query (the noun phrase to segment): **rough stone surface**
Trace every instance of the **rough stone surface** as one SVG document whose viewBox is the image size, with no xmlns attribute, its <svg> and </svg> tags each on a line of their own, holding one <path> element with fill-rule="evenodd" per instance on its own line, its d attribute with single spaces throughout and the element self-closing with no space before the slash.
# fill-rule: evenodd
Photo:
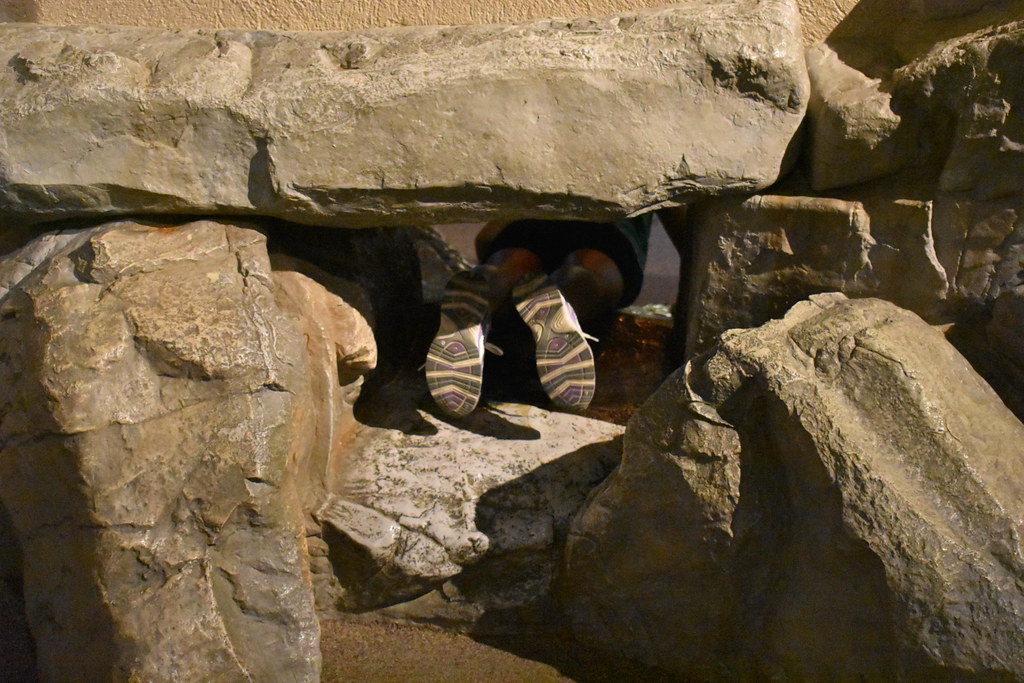
<svg viewBox="0 0 1024 683">
<path fill-rule="evenodd" d="M 296 316 L 320 312 L 322 333 L 307 342 L 331 344 L 343 362 L 332 361 L 340 375 L 367 368 L 373 357 L 364 333 L 346 347 L 339 324 L 361 329 L 353 311 L 317 292 L 312 283 L 293 273 L 273 278 L 261 233 L 211 220 L 164 228 L 123 221 L 94 228 L 48 234 L 7 256 L 0 266 L 0 382 L 5 387 L 0 408 L 0 497 L 20 541 L 27 610 L 44 680 L 317 680 L 319 673 L 318 629 L 306 553 L 301 503 L 292 471 L 307 455 L 292 429 L 313 421 L 296 417 L 296 403 L 312 400 L 300 369 L 310 365 Z"/>
<path fill-rule="evenodd" d="M 248 213 L 355 226 L 482 220 L 502 215 L 604 219 L 644 210 L 674 198 L 761 189 L 778 178 L 806 106 L 808 87 L 796 5 L 790 0 L 697 0 L 666 8 L 596 19 L 550 20 L 514 25 L 400 28 L 343 33 L 290 33 L 0 25 L 0 192 L 0 211 L 36 220 L 75 215 L 138 212 Z"/>
<path fill-rule="evenodd" d="M 933 222 L 937 254 L 949 276 L 950 297 L 965 308 L 989 305 L 1002 293 L 1024 283 L 1024 134 L 1024 94 L 1019 86 L 1024 74 L 1024 20 L 977 33 L 938 46 L 924 58 L 898 71 L 893 96 L 930 115 L 918 130 L 921 140 L 917 148 L 924 149 L 926 139 L 942 138 L 942 131 L 949 131 L 948 148 L 937 182 Z"/>
<path fill-rule="evenodd" d="M 563 593 L 580 633 L 594 641 L 697 680 L 1017 680 L 1024 676 L 1024 527 L 1024 427 L 934 327 L 887 302 L 825 294 L 796 305 L 784 318 L 755 329 L 729 331 L 715 348 L 674 375 L 642 409 L 627 428 L 622 464 L 575 520 L 568 544 Z"/>
<path fill-rule="evenodd" d="M 1023 387 L 1024 385 L 1024 284 L 1012 290 L 1004 292 L 997 300 L 993 308 L 993 316 L 988 325 L 988 335 L 993 344 L 1013 368 Z"/>
<path fill-rule="evenodd" d="M 860 0 L 825 39 L 826 43 L 838 53 L 843 62 L 871 77 L 888 79 L 893 71 L 918 59 L 929 52 L 936 44 L 983 29 L 1019 20 L 1024 14 L 1024 0 L 908 0 L 904 2 L 889 0 Z"/>
<path fill-rule="evenodd" d="M 752 327 L 781 316 L 790 306 L 812 294 L 838 290 L 852 296 L 881 296 L 929 318 L 937 315 L 946 296 L 946 275 L 936 256 L 932 233 L 932 202 L 874 197 L 866 202 L 799 196 L 760 195 L 744 200 L 722 199 L 700 205 L 690 213 L 695 236 L 692 279 L 681 281 L 681 297 L 689 295 L 687 344 L 688 356 L 711 347 L 722 332 L 735 327 Z"/>
<path fill-rule="evenodd" d="M 846 282 L 835 282 L 834 288 L 856 296 L 877 295 L 911 309 L 933 322 L 950 325 L 948 337 L 1018 415 L 1024 415 L 1024 384 L 1005 336 L 1013 292 L 1024 283 L 1024 158 L 1021 84 L 1024 76 L 1024 1 L 960 3 L 928 2 L 898 4 L 880 0 L 864 0 L 825 42 L 807 50 L 813 97 L 809 105 L 808 182 L 788 180 L 798 194 L 826 193 L 834 198 L 862 205 L 870 220 L 871 237 L 889 246 L 905 237 L 916 242 L 895 257 L 896 269 L 881 280 L 882 288 L 851 288 Z M 698 291 L 691 295 L 709 308 L 696 310 L 691 326 L 690 348 L 704 348 L 730 324 L 748 326 L 762 323 L 799 297 L 774 297 L 775 306 L 764 305 L 762 311 L 719 315 L 715 307 L 729 307 L 729 297 L 755 290 L 754 286 L 724 277 L 718 292 Z M 787 272 L 774 256 L 754 279 L 772 290 L 803 294 L 822 290 L 808 284 L 806 274 Z M 733 235 L 725 246 L 749 255 L 749 236 Z M 1005 303 L 999 321 L 988 324 L 1001 297 Z M 886 208 L 898 205 L 909 225 Z M 935 274 L 944 279 L 943 292 L 937 294 Z M 919 235 L 926 235 L 927 251 L 921 252 Z M 914 215 L 907 213 L 906 205 L 923 207 Z M 783 278 L 784 284 L 764 285 L 772 278 Z M 909 264 L 903 255 L 917 253 Z"/>
<path fill-rule="evenodd" d="M 807 49 L 808 70 L 813 88 L 808 111 L 808 158 L 811 183 L 818 192 L 888 176 L 907 167 L 938 168 L 944 163 L 952 133 L 945 118 L 960 107 L 932 99 L 932 92 L 907 78 L 909 70 L 942 49 L 942 44 L 983 29 L 1020 20 L 1024 15 L 1024 0 L 978 0 L 973 2 L 861 0 L 830 36 Z M 984 89 L 964 95 L 969 99 L 982 102 L 987 99 Z M 974 78 L 968 73 L 959 73 L 954 78 Z"/>
<path fill-rule="evenodd" d="M 332 494 L 316 513 L 328 550 L 324 555 L 331 566 L 318 598 L 322 610 L 360 610 L 389 606 L 427 595 L 424 599 L 395 613 L 407 618 L 472 623 L 489 610 L 521 606 L 546 597 L 572 515 L 592 488 L 608 475 L 618 458 L 620 426 L 568 414 L 554 413 L 530 406 L 503 403 L 476 412 L 466 421 L 453 425 L 424 414 L 434 433 L 406 433 L 396 430 L 369 430 L 331 485 Z"/>
<path fill-rule="evenodd" d="M 932 226 L 937 256 L 948 277 L 950 306 L 968 315 L 990 306 L 1000 293 L 1024 283 L 1024 225 L 1020 210 L 1024 202 L 1024 149 L 1021 132 L 1024 113 L 1020 84 L 1024 69 L 1024 2 L 970 4 L 953 16 L 938 6 L 918 8 L 928 27 L 908 52 L 900 53 L 883 40 L 854 40 L 841 31 L 827 43 L 808 49 L 809 72 L 815 89 L 810 107 L 810 183 L 813 188 L 850 199 L 860 199 L 854 185 L 886 176 L 889 186 L 898 187 L 908 182 L 908 174 L 930 178 L 925 195 L 904 197 L 933 202 Z M 976 29 L 966 34 L 950 33 L 956 26 Z"/>
<path fill-rule="evenodd" d="M 881 79 L 871 78 L 843 62 L 832 48 L 823 43 L 807 48 L 808 71 L 812 88 L 808 111 L 809 125 L 808 155 L 812 185 L 817 192 L 875 179 L 899 171 L 906 162 L 910 146 L 898 135 L 901 118 L 892 110 L 891 93 L 883 89 Z"/>
<path fill-rule="evenodd" d="M 273 272 L 274 294 L 276 304 L 299 324 L 305 343 L 305 365 L 299 373 L 308 386 L 296 392 L 301 398 L 293 408 L 291 453 L 297 455 L 291 466 L 303 512 L 310 512 L 323 502 L 334 469 L 345 460 L 357 426 L 353 411 L 366 375 L 376 367 L 377 351 L 373 332 L 364 317 L 353 307 L 326 289 L 318 282 L 294 269 Z M 273 261 L 275 268 L 285 264 L 279 257 Z M 304 266 L 293 262 L 289 265 Z"/>
</svg>

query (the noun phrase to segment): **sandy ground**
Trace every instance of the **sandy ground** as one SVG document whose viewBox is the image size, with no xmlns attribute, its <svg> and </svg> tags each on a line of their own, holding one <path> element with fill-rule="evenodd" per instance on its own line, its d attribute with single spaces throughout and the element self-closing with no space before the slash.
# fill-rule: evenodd
<svg viewBox="0 0 1024 683">
<path fill-rule="evenodd" d="M 549 638 L 506 640 L 498 647 L 478 642 L 466 636 L 445 632 L 430 627 L 332 620 L 322 623 L 321 647 L 323 658 L 322 683 L 628 683 L 633 682 L 656 683 L 672 679 L 629 663 L 609 660 L 571 643 Z M 18 614 L 11 611 L 16 605 L 5 603 L 0 610 L 0 683 L 36 683 L 31 641 Z"/>
<path fill-rule="evenodd" d="M 595 683 L 666 683 L 679 680 L 661 672 L 650 670 L 631 662 L 609 658 L 567 639 L 546 636 L 495 639 L 486 644 L 465 636 L 442 631 L 431 627 L 332 620 L 322 623 L 323 683 L 359 682 L 372 683 L 550 683 L 558 682 Z"/>
<path fill-rule="evenodd" d="M 462 636 L 427 628 L 407 626 L 351 623 L 340 621 L 324 622 L 322 631 L 323 683 L 338 683 L 352 681 L 411 683 L 474 683 L 488 681 L 552 683 L 575 680 L 563 675 L 553 666 L 523 658 Z"/>
</svg>

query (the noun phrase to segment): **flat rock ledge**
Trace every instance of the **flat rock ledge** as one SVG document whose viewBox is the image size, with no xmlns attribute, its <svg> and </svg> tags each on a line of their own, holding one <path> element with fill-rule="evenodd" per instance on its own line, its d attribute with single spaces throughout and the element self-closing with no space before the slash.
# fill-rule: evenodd
<svg viewBox="0 0 1024 683">
<path fill-rule="evenodd" d="M 482 220 L 503 215 L 588 219 L 619 217 L 698 196 L 757 191 L 780 177 L 806 107 L 809 89 L 796 6 L 791 0 L 736 0 L 719 2 L 694 1 L 639 13 L 570 21 L 552 19 L 512 25 L 395 28 L 339 33 L 244 32 L 85 26 L 65 28 L 13 23 L 0 29 L 0 213 L 30 221 L 145 212 L 276 216 L 307 223 L 358 227 Z"/>
<path fill-rule="evenodd" d="M 589 493 L 608 476 L 620 459 L 622 426 L 588 418 L 515 403 L 493 403 L 456 426 L 422 413 L 434 433 L 409 434 L 389 429 L 364 428 L 359 447 L 349 454 L 315 516 L 323 526 L 324 545 L 310 539 L 317 605 L 322 614 L 375 610 L 388 617 L 470 629 L 486 618 L 493 624 L 502 620 L 494 614 L 544 602 L 549 595 L 571 520 Z"/>
</svg>

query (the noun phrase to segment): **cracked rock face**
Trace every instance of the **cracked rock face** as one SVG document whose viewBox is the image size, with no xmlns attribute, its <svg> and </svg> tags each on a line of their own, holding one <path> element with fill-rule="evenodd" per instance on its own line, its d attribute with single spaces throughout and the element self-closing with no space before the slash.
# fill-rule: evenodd
<svg viewBox="0 0 1024 683">
<path fill-rule="evenodd" d="M 328 611 L 379 608 L 422 598 L 391 612 L 398 616 L 452 623 L 472 623 L 489 609 L 517 607 L 547 598 L 571 517 L 589 493 L 617 463 L 621 426 L 519 404 L 497 404 L 457 426 L 427 417 L 436 434 L 408 434 L 393 430 L 372 429 L 362 439 L 364 446 L 354 451 L 331 486 L 331 494 L 315 515 L 324 526 L 323 536 L 330 548 L 317 601 Z"/>
<path fill-rule="evenodd" d="M 935 680 L 947 677 L 983 680 L 1024 677 L 1024 527 L 1024 427 L 940 334 L 913 314 L 876 299 L 849 300 L 839 294 L 825 294 L 794 306 L 784 317 L 759 328 L 726 332 L 717 346 L 676 373 L 643 407 L 627 428 L 622 465 L 575 520 L 567 549 L 565 598 L 580 634 L 606 647 L 698 680 Z"/>
<path fill-rule="evenodd" d="M 792 305 L 812 294 L 838 290 L 852 296 L 879 296 L 931 319 L 938 316 L 946 296 L 946 274 L 937 257 L 932 232 L 932 203 L 879 196 L 863 202 L 804 196 L 762 195 L 743 200 L 725 199 L 704 203 L 690 214 L 695 234 L 693 280 L 680 282 L 681 295 L 689 295 L 687 346 L 688 356 L 709 349 L 727 329 L 755 326 L 783 315 Z"/>
<path fill-rule="evenodd" d="M 124 220 L 95 228 L 49 233 L 0 261 L 0 380 L 5 388 L 0 407 L 0 497 L 21 547 L 26 604 L 43 680 L 318 680 L 319 636 L 304 540 L 303 503 L 295 483 L 322 482 L 329 453 L 295 437 L 297 432 L 329 430 L 333 418 L 304 415 L 298 408 L 313 398 L 310 346 L 325 346 L 320 363 L 350 380 L 373 365 L 372 334 L 354 311 L 296 272 L 273 277 L 260 232 L 211 220 L 159 228 Z M 298 326 L 306 308 L 320 313 L 319 337 Z"/>
<path fill-rule="evenodd" d="M 1024 97 L 1019 86 L 1024 69 L 1024 20 L 942 43 L 925 57 L 899 71 L 894 88 L 906 105 L 929 113 L 917 133 L 922 140 L 930 137 L 929 131 L 949 130 L 948 153 L 941 166 L 935 200 L 934 230 L 938 257 L 948 274 L 951 300 L 967 310 L 990 305 L 1000 294 L 1024 283 L 1024 125 Z"/>
<path fill-rule="evenodd" d="M 0 25 L 0 211 L 31 221 L 65 216 L 148 212 L 257 214 L 317 223 L 363 226 L 470 221 L 523 213 L 540 218 L 606 219 L 650 208 L 674 198 L 756 190 L 777 179 L 806 106 L 808 87 L 796 5 L 791 0 L 723 0 L 719 2 L 692 1 L 667 8 L 594 19 L 546 20 L 514 25 L 397 28 L 344 33 L 293 33 Z"/>
<path fill-rule="evenodd" d="M 934 39 L 910 55 L 900 55 L 870 39 L 859 43 L 841 34 L 808 50 L 808 61 L 815 92 L 809 111 L 810 147 L 810 183 L 813 189 L 854 201 L 869 198 L 881 186 L 900 189 L 916 176 L 929 178 L 928 186 L 911 194 L 908 188 L 902 198 L 932 202 L 932 230 L 938 260 L 947 275 L 949 308 L 970 315 L 990 306 L 1000 294 L 1024 283 L 1024 218 L 1022 214 L 1024 178 L 1024 104 L 1019 86 L 1024 69 L 1024 22 L 1019 21 L 1024 4 L 1016 1 L 966 8 L 943 29 L 943 22 L 932 22 L 926 31 L 937 31 L 945 40 Z M 952 32 L 961 23 L 981 30 Z"/>
</svg>

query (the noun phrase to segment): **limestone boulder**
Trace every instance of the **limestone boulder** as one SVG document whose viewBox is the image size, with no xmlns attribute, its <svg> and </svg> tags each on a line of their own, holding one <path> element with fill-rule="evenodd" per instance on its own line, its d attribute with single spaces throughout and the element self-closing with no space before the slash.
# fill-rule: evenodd
<svg viewBox="0 0 1024 683">
<path fill-rule="evenodd" d="M 569 538 L 562 595 L 581 637 L 694 680 L 1017 680 L 1024 677 L 1024 450 L 1024 427 L 935 328 L 888 302 L 824 293 L 796 305 L 782 318 L 755 329 L 728 331 L 714 348 L 672 376 L 634 418 L 626 431 L 622 464 L 575 519 Z"/>
<path fill-rule="evenodd" d="M 930 114 L 920 131 L 921 140 L 948 137 L 942 147 L 949 150 L 942 164 L 936 189 L 933 226 L 938 257 L 948 274 L 951 299 L 965 310 L 989 306 L 1000 294 L 1024 283 L 1024 152 L 1019 131 L 1024 124 L 1024 98 L 1018 85 L 1024 70 L 1024 21 L 1018 21 L 940 44 L 926 56 L 896 73 L 894 97 Z"/>
<path fill-rule="evenodd" d="M 318 680 L 319 638 L 305 539 L 304 506 L 308 483 L 322 482 L 329 453 L 305 440 L 305 431 L 327 433 L 339 423 L 324 384 L 334 382 L 342 394 L 373 362 L 372 340 L 358 314 L 297 273 L 272 274 L 263 234 L 248 227 L 209 220 L 158 226 L 127 221 L 45 234 L 0 261 L 0 385 L 0 497 L 21 548 L 20 569 L 42 680 Z M 306 406 L 326 400 L 325 418 Z M 318 358 L 308 349 L 323 346 Z"/>
<path fill-rule="evenodd" d="M 346 458 L 357 428 L 354 411 L 366 375 L 377 366 L 377 349 L 373 332 L 365 318 L 352 306 L 328 290 L 319 282 L 296 270 L 281 270 L 272 272 L 275 301 L 280 309 L 299 326 L 306 346 L 300 356 L 304 362 L 297 368 L 304 383 L 293 408 L 291 453 L 296 456 L 291 465 L 302 512 L 309 513 L 322 503 L 334 471 Z M 282 258 L 272 261 L 277 266 L 285 265 Z"/>
<path fill-rule="evenodd" d="M 543 20 L 511 25 L 394 28 L 337 33 L 211 31 L 0 24 L 0 193 L 0 212 L 35 221 L 77 215 L 140 213 L 255 214 L 350 226 L 441 223 L 509 216 L 600 219 L 642 211 L 677 198 L 756 190 L 773 182 L 784 168 L 806 106 L 808 89 L 796 4 L 791 0 L 695 0 L 664 8 L 599 18 Z"/>
<path fill-rule="evenodd" d="M 865 202 L 806 196 L 762 195 L 746 199 L 723 199 L 703 203 L 689 212 L 695 238 L 692 277 L 680 281 L 680 297 L 688 297 L 687 356 L 709 349 L 721 333 L 732 328 L 757 326 L 782 315 L 795 303 L 815 293 L 841 291 L 850 296 L 879 296 L 932 319 L 941 316 L 947 290 L 946 272 L 937 258 L 932 230 L 932 202 L 894 198 L 890 195 L 872 194 Z"/>
<path fill-rule="evenodd" d="M 937 173 L 945 161 L 953 133 L 949 114 L 959 117 L 963 113 L 908 76 L 908 71 L 932 59 L 945 43 L 992 27 L 1019 21 L 1024 14 L 1024 2 L 1018 0 L 951 2 L 928 0 L 898 3 L 887 0 L 862 0 L 824 41 L 807 48 L 808 69 L 812 85 L 808 122 L 808 160 L 813 189 L 825 191 L 887 176 L 906 168 L 930 168 Z M 981 103 L 989 99 L 983 89 L 963 94 L 966 99 Z M 968 71 L 960 71 L 953 79 L 973 79 Z"/>
<path fill-rule="evenodd" d="M 1000 294 L 1024 283 L 1024 250 L 1021 211 L 1024 200 L 1024 153 L 1019 134 L 1024 115 L 1019 85 L 1024 69 L 1024 2 L 968 4 L 955 13 L 941 3 L 903 8 L 908 36 L 884 23 L 870 28 L 864 17 L 880 3 L 865 3 L 866 9 L 851 14 L 851 21 L 826 42 L 808 49 L 809 71 L 814 88 L 809 111 L 810 148 L 808 170 L 812 189 L 849 200 L 866 200 L 883 182 L 896 189 L 924 176 L 930 182 L 924 193 L 902 198 L 932 202 L 932 229 L 937 257 L 947 274 L 950 309 L 957 315 L 971 315 L 989 307 Z M 863 187 L 865 181 L 876 181 L 876 186 Z"/>
<path fill-rule="evenodd" d="M 901 117 L 893 111 L 891 94 L 879 78 L 872 78 L 842 61 L 833 48 L 823 42 L 807 49 L 808 72 L 812 86 L 808 112 L 809 128 L 809 173 L 815 190 L 819 192 L 875 179 L 896 172 L 909 162 L 911 150 L 905 134 L 901 134 Z"/>
<path fill-rule="evenodd" d="M 605 478 L 618 461 L 622 426 L 520 404 L 496 403 L 454 426 L 424 412 L 425 427 L 413 434 L 393 429 L 367 429 L 331 484 L 331 493 L 314 515 L 323 526 L 319 565 L 318 605 L 326 613 L 396 606 L 387 613 L 402 618 L 471 625 L 489 610 L 517 608 L 547 599 L 571 519 L 591 490 Z"/>
</svg>

